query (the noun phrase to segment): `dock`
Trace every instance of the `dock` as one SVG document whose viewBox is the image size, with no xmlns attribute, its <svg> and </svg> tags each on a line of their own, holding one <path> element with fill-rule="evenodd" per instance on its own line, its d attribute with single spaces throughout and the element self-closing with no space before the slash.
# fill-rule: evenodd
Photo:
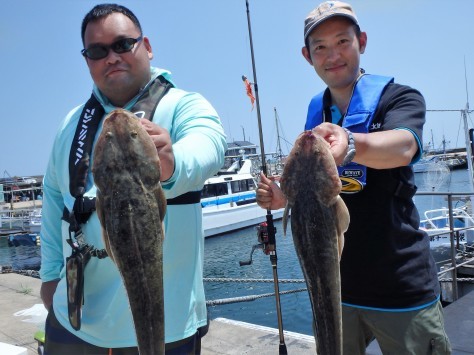
<svg viewBox="0 0 474 355">
<path fill-rule="evenodd" d="M 0 273 L 0 352 L 4 355 L 37 355 L 37 341 L 33 339 L 36 332 L 43 326 L 33 323 L 34 316 L 18 315 L 18 312 L 35 307 L 41 307 L 40 290 L 41 280 L 36 278 L 15 273 Z M 243 354 L 257 354 L 262 355 L 278 353 L 279 345 L 279 334 L 278 329 L 271 328 L 220 318 L 211 320 L 209 332 L 202 340 L 202 355 Z M 452 345 L 454 355 L 474 354 L 474 292 L 471 292 L 445 308 L 445 321 L 446 329 Z M 286 348 L 289 354 L 316 354 L 315 343 L 313 336 L 284 331 Z M 376 342 L 373 342 L 367 350 L 367 354 L 372 355 L 382 354 Z"/>
</svg>

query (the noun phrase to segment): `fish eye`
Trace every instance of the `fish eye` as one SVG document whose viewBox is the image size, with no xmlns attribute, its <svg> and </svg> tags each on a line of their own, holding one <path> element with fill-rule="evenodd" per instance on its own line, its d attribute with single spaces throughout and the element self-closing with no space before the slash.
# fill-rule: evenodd
<svg viewBox="0 0 474 355">
<path fill-rule="evenodd" d="M 111 131 L 107 131 L 105 136 L 108 138 L 112 138 L 113 137 L 113 133 Z"/>
<path fill-rule="evenodd" d="M 136 138 L 138 135 L 137 131 L 131 131 L 131 133 L 130 134 L 132 138 Z"/>
</svg>

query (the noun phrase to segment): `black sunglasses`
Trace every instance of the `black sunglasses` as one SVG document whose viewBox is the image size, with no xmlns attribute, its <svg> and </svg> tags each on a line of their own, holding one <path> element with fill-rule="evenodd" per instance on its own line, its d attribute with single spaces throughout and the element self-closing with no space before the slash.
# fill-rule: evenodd
<svg viewBox="0 0 474 355">
<path fill-rule="evenodd" d="M 109 49 L 111 49 L 116 53 L 120 54 L 124 53 L 129 52 L 133 49 L 136 43 L 142 40 L 142 35 L 137 38 L 125 38 L 118 40 L 113 43 L 109 45 L 94 45 L 86 49 L 81 50 L 82 55 L 92 60 L 99 60 L 107 57 L 109 53 Z"/>
</svg>

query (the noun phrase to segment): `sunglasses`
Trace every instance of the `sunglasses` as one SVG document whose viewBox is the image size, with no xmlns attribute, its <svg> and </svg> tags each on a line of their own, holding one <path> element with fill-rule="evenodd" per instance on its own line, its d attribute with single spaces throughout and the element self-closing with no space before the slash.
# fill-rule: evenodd
<svg viewBox="0 0 474 355">
<path fill-rule="evenodd" d="M 93 60 L 99 60 L 104 58 L 108 56 L 110 49 L 114 51 L 115 53 L 120 54 L 126 53 L 131 51 L 134 47 L 136 43 L 142 40 L 142 36 L 135 38 L 125 38 L 118 40 L 113 43 L 109 45 L 94 45 L 86 49 L 81 50 L 82 55 L 87 58 Z"/>
</svg>

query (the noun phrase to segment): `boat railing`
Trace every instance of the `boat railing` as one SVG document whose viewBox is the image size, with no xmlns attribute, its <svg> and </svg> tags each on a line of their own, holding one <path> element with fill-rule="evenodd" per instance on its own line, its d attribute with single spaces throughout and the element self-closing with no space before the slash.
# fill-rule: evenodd
<svg viewBox="0 0 474 355">
<path fill-rule="evenodd" d="M 474 246 L 465 245 L 464 251 L 460 250 L 460 231 L 474 230 L 474 220 L 472 216 L 472 209 L 471 198 L 474 198 L 474 192 L 417 192 L 416 196 L 445 196 L 448 207 L 437 210 L 443 210 L 448 212 L 447 218 L 448 222 L 447 228 L 439 233 L 434 234 L 430 234 L 430 238 L 444 234 L 449 234 L 450 248 L 450 259 L 438 263 L 451 266 L 443 268 L 438 274 L 440 281 L 445 282 L 451 282 L 452 286 L 452 292 L 453 302 L 459 298 L 458 281 L 458 275 L 459 269 L 468 265 L 474 263 Z M 466 198 L 466 204 L 461 208 L 453 208 L 454 201 L 461 196 Z M 456 214 L 465 220 L 466 225 L 462 227 L 455 226 Z M 451 274 L 452 278 L 448 279 L 444 278 L 447 273 Z M 469 279 L 464 281 L 472 282 L 473 280 Z M 462 255 L 462 259 L 458 258 Z M 430 216 L 425 214 L 426 217 Z"/>
<path fill-rule="evenodd" d="M 29 208 L 7 209 L 0 209 L 0 231 L 5 230 L 28 230 L 28 223 L 32 220 L 36 220 L 41 219 L 41 213 L 39 208 L 34 208 L 33 207 Z"/>
</svg>

